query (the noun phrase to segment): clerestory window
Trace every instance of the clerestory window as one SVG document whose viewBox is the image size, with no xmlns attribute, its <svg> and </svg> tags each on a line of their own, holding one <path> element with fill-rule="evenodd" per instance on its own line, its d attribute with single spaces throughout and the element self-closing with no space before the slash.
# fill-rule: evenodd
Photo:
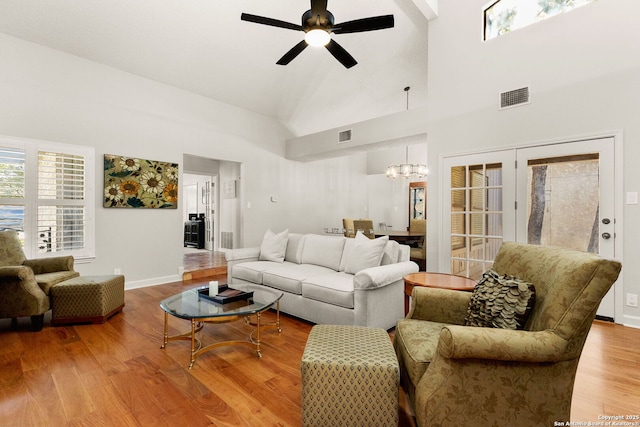
<svg viewBox="0 0 640 427">
<path fill-rule="evenodd" d="M 529 25 L 544 19 L 585 5 L 595 0 L 497 0 L 484 9 L 484 40 L 488 40 Z"/>
</svg>

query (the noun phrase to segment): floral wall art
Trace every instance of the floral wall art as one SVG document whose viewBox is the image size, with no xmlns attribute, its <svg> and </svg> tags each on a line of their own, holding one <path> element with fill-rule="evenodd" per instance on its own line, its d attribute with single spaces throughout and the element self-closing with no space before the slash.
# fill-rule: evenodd
<svg viewBox="0 0 640 427">
<path fill-rule="evenodd" d="M 176 209 L 178 197 L 178 164 L 133 158 L 124 156 L 104 154 L 104 193 L 103 206 L 109 208 L 153 208 Z"/>
</svg>

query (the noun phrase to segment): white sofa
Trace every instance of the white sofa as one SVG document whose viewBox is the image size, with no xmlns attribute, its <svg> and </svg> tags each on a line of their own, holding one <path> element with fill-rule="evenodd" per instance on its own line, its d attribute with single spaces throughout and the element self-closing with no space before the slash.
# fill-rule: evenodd
<svg viewBox="0 0 640 427">
<path fill-rule="evenodd" d="M 409 261 L 409 247 L 387 239 L 387 237 L 371 240 L 360 234 L 353 238 L 312 234 L 280 233 L 274 257 L 273 239 L 270 246 L 267 238 L 275 236 L 268 231 L 261 247 L 237 249 L 226 252 L 228 281 L 231 286 L 237 283 L 253 283 L 265 285 L 283 291 L 280 307 L 281 311 L 317 324 L 357 325 L 383 328 L 387 330 L 395 326 L 398 320 L 404 317 L 404 276 L 418 271 L 417 263 Z M 282 253 L 277 257 L 279 249 Z"/>
</svg>

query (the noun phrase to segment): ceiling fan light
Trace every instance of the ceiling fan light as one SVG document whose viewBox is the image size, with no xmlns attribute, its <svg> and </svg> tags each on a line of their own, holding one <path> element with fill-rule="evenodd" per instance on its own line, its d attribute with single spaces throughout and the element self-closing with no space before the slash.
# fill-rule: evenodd
<svg viewBox="0 0 640 427">
<path fill-rule="evenodd" d="M 308 44 L 312 46 L 319 47 L 327 45 L 331 39 L 329 32 L 323 29 L 316 28 L 309 31 L 305 34 L 305 40 Z"/>
</svg>

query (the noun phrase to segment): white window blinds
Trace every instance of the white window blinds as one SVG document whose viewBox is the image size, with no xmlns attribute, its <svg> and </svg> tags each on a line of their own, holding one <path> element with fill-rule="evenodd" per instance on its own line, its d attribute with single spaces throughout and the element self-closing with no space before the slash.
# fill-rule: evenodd
<svg viewBox="0 0 640 427">
<path fill-rule="evenodd" d="M 85 245 L 85 211 L 84 207 L 85 183 L 85 160 L 83 156 L 62 153 L 38 151 L 38 210 L 37 214 L 38 246 L 37 251 L 41 253 L 83 249 Z"/>
</svg>

